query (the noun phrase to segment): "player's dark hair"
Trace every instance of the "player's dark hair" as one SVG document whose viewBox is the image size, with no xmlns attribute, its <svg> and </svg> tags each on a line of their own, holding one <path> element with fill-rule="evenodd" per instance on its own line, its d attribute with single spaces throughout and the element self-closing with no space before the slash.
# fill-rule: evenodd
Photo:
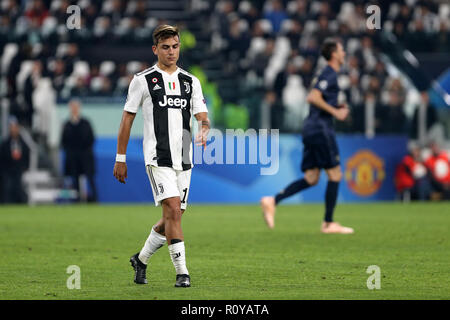
<svg viewBox="0 0 450 320">
<path fill-rule="evenodd" d="M 160 42 L 159 41 L 167 39 L 176 36 L 180 37 L 179 36 L 179 31 L 177 27 L 176 26 L 166 25 L 159 25 L 154 31 L 152 35 L 153 39 L 153 44 L 156 45 Z"/>
<path fill-rule="evenodd" d="M 336 51 L 338 42 L 336 39 L 332 38 L 327 38 L 322 45 L 321 51 L 321 55 L 328 61 L 331 59 L 332 53 Z"/>
</svg>

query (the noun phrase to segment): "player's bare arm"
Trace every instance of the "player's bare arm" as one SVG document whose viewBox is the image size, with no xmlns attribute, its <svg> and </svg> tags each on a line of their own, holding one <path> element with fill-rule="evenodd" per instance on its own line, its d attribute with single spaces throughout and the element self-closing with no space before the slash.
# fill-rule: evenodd
<svg viewBox="0 0 450 320">
<path fill-rule="evenodd" d="M 206 112 L 201 112 L 196 114 L 195 115 L 196 120 L 197 118 L 199 128 L 195 141 L 196 145 L 201 145 L 206 146 L 207 137 L 210 129 L 210 122 L 208 118 L 208 113 Z"/>
<path fill-rule="evenodd" d="M 126 153 L 128 143 L 130 135 L 132 125 L 136 114 L 124 110 L 122 117 L 119 129 L 118 137 L 117 150 L 117 154 L 125 155 Z M 116 161 L 114 167 L 113 174 L 116 179 L 120 182 L 124 184 L 127 177 L 127 167 L 125 162 L 120 162 Z"/>
<path fill-rule="evenodd" d="M 343 104 L 341 108 L 335 108 L 326 102 L 323 98 L 322 94 L 319 89 L 313 88 L 310 92 L 307 97 L 307 102 L 311 104 L 313 104 L 317 107 L 331 114 L 332 116 L 341 121 L 345 120 L 348 115 L 349 111 L 348 106 L 344 105 Z"/>
</svg>

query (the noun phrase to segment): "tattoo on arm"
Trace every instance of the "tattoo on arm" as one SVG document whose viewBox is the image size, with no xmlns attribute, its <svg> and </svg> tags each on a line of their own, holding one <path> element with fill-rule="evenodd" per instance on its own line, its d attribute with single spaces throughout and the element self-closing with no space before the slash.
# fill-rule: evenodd
<svg viewBox="0 0 450 320">
<path fill-rule="evenodd" d="M 201 123 L 202 126 L 208 126 L 206 127 L 210 128 L 210 124 L 208 120 L 202 120 Z"/>
</svg>

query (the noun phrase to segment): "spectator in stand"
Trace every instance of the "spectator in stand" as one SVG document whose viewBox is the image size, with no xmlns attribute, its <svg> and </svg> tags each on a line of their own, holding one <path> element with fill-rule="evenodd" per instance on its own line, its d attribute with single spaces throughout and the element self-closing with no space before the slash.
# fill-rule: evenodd
<svg viewBox="0 0 450 320">
<path fill-rule="evenodd" d="M 11 60 L 6 72 L 7 88 L 7 93 L 8 97 L 13 98 L 13 99 L 17 97 L 18 93 L 17 83 L 16 79 L 17 75 L 20 71 L 22 62 L 31 58 L 32 48 L 30 44 L 26 43 L 21 43 L 23 44 L 19 44 L 19 50 L 17 54 Z"/>
<path fill-rule="evenodd" d="M 262 102 L 261 109 L 260 124 L 260 128 L 267 129 L 274 128 L 278 129 L 283 127 L 284 107 L 281 101 L 281 96 L 279 99 L 274 91 L 267 91 Z"/>
<path fill-rule="evenodd" d="M 380 81 L 378 77 L 369 76 L 368 86 L 367 87 L 366 92 L 372 94 L 375 98 L 377 104 L 381 103 L 380 102 L 380 95 L 382 91 L 382 89 L 381 87 L 383 83 Z"/>
<path fill-rule="evenodd" d="M 318 56 L 319 52 L 319 45 L 316 38 L 314 37 L 309 37 L 306 42 L 304 46 L 301 46 L 300 50 L 300 54 L 304 57 L 306 58 L 310 57 L 316 60 Z"/>
<path fill-rule="evenodd" d="M 42 26 L 43 22 L 49 15 L 49 13 L 43 1 L 41 0 L 31 0 L 29 4 L 29 8 L 26 10 L 25 15 L 29 20 L 32 24 L 39 27 Z"/>
<path fill-rule="evenodd" d="M 93 31 L 93 35 L 95 40 L 95 42 L 106 43 L 110 43 L 114 41 L 115 39 L 113 31 L 114 30 L 113 25 L 111 21 L 111 18 L 107 16 L 100 16 L 95 19 Z"/>
<path fill-rule="evenodd" d="M 68 15 L 67 13 L 67 9 L 71 4 L 69 0 L 62 0 L 60 3 L 59 7 L 53 12 L 51 12 L 51 16 L 55 17 L 59 25 L 60 24 L 66 24 L 67 19 Z"/>
<path fill-rule="evenodd" d="M 364 5 L 360 3 L 355 4 L 355 5 L 353 10 L 348 11 L 346 15 L 342 17 L 342 21 L 346 22 L 354 34 L 359 34 L 366 31 L 366 22 L 367 16 L 365 10 Z"/>
<path fill-rule="evenodd" d="M 342 42 L 346 45 L 349 39 L 353 37 L 353 36 L 349 27 L 347 23 L 343 22 L 342 21 L 339 25 L 337 33 L 342 40 Z"/>
<path fill-rule="evenodd" d="M 288 16 L 284 10 L 282 1 L 278 0 L 272 0 L 270 3 L 269 8 L 264 14 L 264 18 L 270 21 L 272 25 L 273 32 L 276 34 L 281 30 L 282 22 L 288 18 Z"/>
<path fill-rule="evenodd" d="M 425 159 L 425 164 L 431 174 L 431 182 L 433 191 L 441 194 L 443 199 L 450 200 L 450 159 L 449 155 L 446 151 L 442 150 L 437 142 L 432 142 L 430 146 L 431 150 L 431 154 Z"/>
<path fill-rule="evenodd" d="M 360 105 L 363 103 L 364 99 L 364 95 L 361 87 L 360 82 L 359 76 L 357 72 L 351 72 L 350 74 L 349 72 L 349 77 L 350 83 L 348 88 L 344 91 L 346 96 L 346 100 L 348 101 L 350 106 L 355 106 Z"/>
<path fill-rule="evenodd" d="M 51 72 L 50 70 L 50 75 L 54 89 L 59 93 L 64 88 L 66 79 L 67 78 L 66 71 L 66 66 L 65 62 L 61 59 L 58 59 L 53 62 L 53 67 Z"/>
<path fill-rule="evenodd" d="M 408 125 L 406 116 L 404 112 L 404 108 L 406 93 L 405 89 L 400 79 L 401 78 L 392 78 L 386 82 L 385 88 L 382 92 L 381 104 L 376 106 L 376 121 L 377 133 L 400 134 L 407 134 Z M 371 81 L 379 82 L 378 78 L 371 77 Z"/>
<path fill-rule="evenodd" d="M 98 10 L 99 12 L 98 5 L 94 2 L 90 2 L 88 6 L 83 10 L 83 16 L 85 19 L 86 26 L 91 29 L 92 27 L 93 29 L 94 25 L 95 21 L 98 16 Z"/>
<path fill-rule="evenodd" d="M 226 37 L 227 34 L 230 27 L 229 15 L 234 12 L 235 8 L 233 2 L 228 0 L 221 3 L 215 12 L 212 14 L 211 19 L 211 23 L 213 31 L 219 32 L 222 37 Z"/>
<path fill-rule="evenodd" d="M 11 0 L 7 1 L 2 1 L 0 9 L 0 15 L 2 15 L 7 16 L 9 21 L 10 25 L 15 25 L 17 21 L 22 14 L 20 7 L 17 2 L 17 0 Z"/>
<path fill-rule="evenodd" d="M 125 1 L 119 0 L 111 0 L 110 2 L 110 6 L 104 7 L 102 8 L 106 9 L 103 13 L 105 16 L 109 17 L 112 24 L 112 25 L 117 26 L 119 25 L 125 11 Z"/>
<path fill-rule="evenodd" d="M 36 109 L 33 102 L 33 93 L 40 80 L 42 76 L 43 68 L 41 61 L 37 60 L 33 62 L 33 67 L 31 73 L 27 77 L 24 82 L 23 87 L 23 100 L 22 104 L 25 111 L 23 125 L 31 129 L 33 120 L 33 115 Z"/>
<path fill-rule="evenodd" d="M 286 86 L 288 79 L 291 75 L 297 75 L 298 77 L 299 71 L 298 65 L 294 62 L 294 59 L 292 59 L 287 62 L 286 68 L 282 69 L 277 75 L 274 82 L 273 87 L 274 90 L 277 95 L 277 98 L 281 98 L 283 90 Z"/>
<path fill-rule="evenodd" d="M 296 8 L 294 13 L 289 17 L 291 18 L 289 19 L 298 21 L 303 24 L 305 21 L 309 19 L 308 8 L 308 1 L 306 0 L 296 0 L 295 3 Z"/>
<path fill-rule="evenodd" d="M 258 77 L 263 77 L 264 75 L 265 70 L 273 54 L 275 46 L 275 41 L 273 38 L 269 38 L 266 42 L 264 51 L 261 52 L 256 55 L 251 63 L 252 63 L 252 66 L 253 72 L 254 70 Z"/>
<path fill-rule="evenodd" d="M 385 83 L 386 79 L 388 78 L 388 74 L 386 70 L 385 64 L 381 61 L 379 60 L 377 60 L 374 70 L 372 70 L 369 74 L 373 77 L 379 78 L 378 79 L 380 84 Z"/>
<path fill-rule="evenodd" d="M 429 50 L 433 50 L 435 41 L 434 42 L 433 36 L 431 32 L 426 31 L 424 21 L 417 18 L 413 23 L 412 27 L 409 33 L 406 35 L 404 40 L 408 49 L 414 52 L 423 50 L 423 48 L 428 48 Z"/>
<path fill-rule="evenodd" d="M 388 94 L 389 97 L 386 105 L 383 105 L 376 108 L 376 116 L 379 121 L 378 124 L 377 133 L 385 133 L 391 134 L 395 133 L 400 134 L 406 133 L 407 129 L 407 119 L 405 114 L 403 110 L 404 99 L 399 92 L 394 91 L 390 91 Z"/>
<path fill-rule="evenodd" d="M 64 72 L 66 76 L 70 76 L 72 73 L 74 68 L 74 64 L 78 61 L 79 61 L 79 50 L 78 45 L 74 43 L 70 43 L 68 46 L 66 54 L 62 57 L 63 62 L 64 60 L 65 67 Z"/>
<path fill-rule="evenodd" d="M 286 37 L 289 39 L 291 50 L 298 50 L 300 45 L 301 36 L 303 31 L 303 27 L 300 21 L 296 20 L 291 20 L 291 25 L 289 29 L 286 33 Z"/>
<path fill-rule="evenodd" d="M 27 196 L 22 184 L 22 176 L 29 166 L 29 149 L 23 140 L 20 135 L 20 127 L 16 118 L 12 116 L 9 120 L 9 136 L 0 146 L 0 168 L 3 172 L 3 202 L 8 203 L 27 203 Z"/>
<path fill-rule="evenodd" d="M 441 21 L 439 27 L 439 32 L 435 35 L 436 46 L 439 52 L 444 52 L 448 53 L 450 50 L 450 32 L 448 31 L 450 27 L 450 23 L 447 21 Z"/>
<path fill-rule="evenodd" d="M 314 75 L 314 59 L 311 57 L 306 57 L 300 67 L 299 74 L 301 76 L 303 85 L 306 89 L 309 87 Z"/>
<path fill-rule="evenodd" d="M 426 132 L 434 125 L 438 122 L 438 118 L 436 110 L 432 105 L 430 105 L 428 92 L 424 91 L 421 94 L 421 101 L 419 105 L 415 109 L 414 114 L 411 121 L 410 130 L 410 139 L 419 139 L 418 133 L 419 119 L 419 115 L 421 108 L 425 109 L 424 115 L 426 118 Z"/>
<path fill-rule="evenodd" d="M 139 0 L 135 2 L 135 6 L 130 15 L 132 18 L 136 19 L 139 25 L 144 24 L 147 18 L 147 2 L 144 0 Z"/>
<path fill-rule="evenodd" d="M 315 40 L 319 43 L 323 43 L 325 39 L 326 39 L 332 36 L 332 34 L 330 30 L 329 29 L 329 21 L 327 17 L 328 16 L 322 15 L 318 17 L 318 29 L 314 32 L 313 37 L 317 39 Z"/>
<path fill-rule="evenodd" d="M 393 19 L 394 24 L 401 24 L 404 31 L 408 26 L 409 22 L 411 21 L 412 15 L 410 7 L 405 3 L 401 5 L 398 15 Z"/>
<path fill-rule="evenodd" d="M 243 57 L 247 51 L 250 45 L 250 38 L 247 31 L 241 29 L 241 19 L 235 18 L 231 23 L 229 31 L 227 35 L 228 47 L 228 58 L 232 61 L 238 61 L 238 57 Z"/>
<path fill-rule="evenodd" d="M 372 72 L 375 68 L 375 67 L 377 60 L 375 52 L 373 45 L 373 42 L 371 38 L 367 36 L 364 36 L 361 40 L 361 48 L 354 54 L 358 57 L 359 61 L 364 61 L 364 64 L 362 66 L 364 71 L 367 72 Z"/>
<path fill-rule="evenodd" d="M 321 3 L 320 1 L 319 9 L 317 13 L 314 17 L 315 20 L 319 20 L 321 16 L 322 17 L 326 17 L 328 19 L 326 20 L 331 20 L 335 19 L 336 15 L 331 9 L 330 4 L 326 1 L 322 1 Z"/>
<path fill-rule="evenodd" d="M 430 199 L 431 186 L 430 179 L 421 156 L 421 150 L 417 144 L 411 144 L 410 148 L 410 153 L 404 157 L 400 163 L 396 167 L 394 179 L 395 186 L 402 200 L 407 200 L 407 199 L 424 201 Z"/>
<path fill-rule="evenodd" d="M 38 78 L 39 80 L 35 82 L 35 87 L 32 96 L 33 105 L 35 113 L 33 120 L 33 130 L 37 137 L 37 141 L 43 146 L 56 148 L 56 144 L 52 138 L 52 132 L 54 132 L 54 123 L 53 119 L 55 119 L 57 114 L 56 93 L 49 78 Z"/>
<path fill-rule="evenodd" d="M 86 82 L 82 77 L 77 77 L 76 79 L 75 86 L 70 89 L 70 96 L 73 97 L 79 97 L 77 98 L 88 96 L 89 91 L 87 87 Z"/>
<path fill-rule="evenodd" d="M 407 29 L 403 24 L 402 22 L 398 21 L 396 22 L 394 22 L 393 33 L 395 35 L 399 42 L 404 42 L 406 39 L 407 35 L 406 33 Z"/>
<path fill-rule="evenodd" d="M 247 21 L 250 30 L 254 29 L 253 28 L 253 26 L 256 21 L 260 19 L 260 14 L 257 7 L 252 3 L 248 2 L 248 7 L 246 11 L 241 14 L 241 18 Z"/>
<path fill-rule="evenodd" d="M 70 114 L 70 118 L 64 125 L 62 137 L 62 146 L 65 152 L 65 168 L 64 170 L 65 176 L 71 177 L 74 188 L 78 191 L 80 196 L 79 199 L 81 200 L 80 186 L 79 181 L 81 176 L 85 175 L 89 184 L 91 192 L 86 199 L 90 202 L 97 202 L 97 192 L 94 179 L 95 169 L 95 163 L 93 150 L 94 140 L 94 134 L 91 126 L 88 120 L 82 117 L 80 111 L 81 108 L 79 100 L 72 100 L 69 102 Z"/>
</svg>

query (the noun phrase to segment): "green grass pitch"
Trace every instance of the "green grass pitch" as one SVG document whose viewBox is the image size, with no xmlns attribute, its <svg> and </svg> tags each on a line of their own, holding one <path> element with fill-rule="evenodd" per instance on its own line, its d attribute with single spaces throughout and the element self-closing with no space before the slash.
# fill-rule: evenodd
<svg viewBox="0 0 450 320">
<path fill-rule="evenodd" d="M 335 214 L 337 222 L 356 228 L 354 235 L 325 235 L 318 232 L 323 213 L 323 204 L 291 205 L 279 206 L 274 230 L 266 229 L 258 205 L 190 205 L 183 218 L 183 228 L 186 246 L 187 265 L 192 278 L 192 288 L 174 288 L 175 274 L 166 245 L 151 258 L 147 274 L 149 285 L 133 284 L 133 273 L 128 260 L 131 255 L 140 250 L 152 225 L 159 219 L 161 209 L 151 205 L 74 205 L 26 207 L 22 206 L 0 206 L 0 299 L 213 299 L 248 299 L 252 300 L 277 299 L 450 299 L 450 293 L 450 207 L 449 203 L 404 204 L 396 203 L 339 204 Z M 69 276 L 65 271 L 69 265 L 78 265 L 81 271 L 81 289 L 67 289 L 66 282 Z M 372 264 L 380 267 L 381 289 L 368 290 L 366 269 Z"/>
</svg>

